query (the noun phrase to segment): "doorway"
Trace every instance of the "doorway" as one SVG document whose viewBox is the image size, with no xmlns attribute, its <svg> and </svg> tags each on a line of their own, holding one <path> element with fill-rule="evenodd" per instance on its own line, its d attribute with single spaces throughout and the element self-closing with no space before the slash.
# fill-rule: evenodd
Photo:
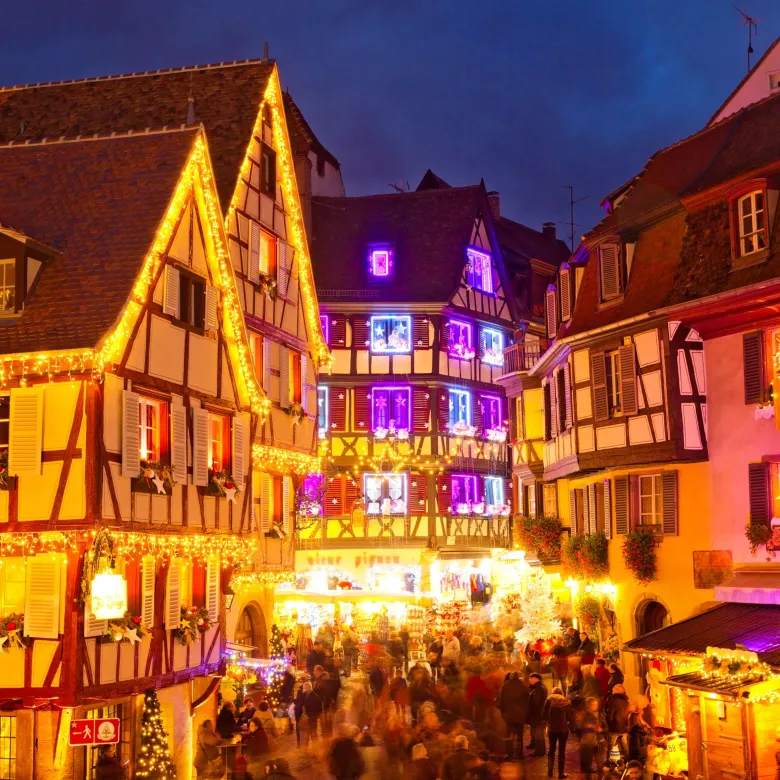
<svg viewBox="0 0 780 780">
<path fill-rule="evenodd" d="M 255 648 L 252 652 L 252 658 L 268 658 L 268 648 L 267 629 L 262 607 L 256 602 L 249 602 L 240 613 L 237 623 L 234 642 L 241 644 L 251 646 Z"/>
<path fill-rule="evenodd" d="M 641 604 L 637 611 L 637 636 L 641 636 L 668 626 L 670 622 L 668 612 L 665 606 L 656 600 L 648 599 Z"/>
</svg>

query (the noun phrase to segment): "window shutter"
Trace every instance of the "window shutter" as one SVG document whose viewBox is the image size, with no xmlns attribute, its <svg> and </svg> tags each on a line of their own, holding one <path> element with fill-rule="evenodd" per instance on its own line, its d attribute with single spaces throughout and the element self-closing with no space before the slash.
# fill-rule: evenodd
<svg viewBox="0 0 780 780">
<path fill-rule="evenodd" d="M 480 394 L 472 393 L 472 402 L 473 406 L 472 411 L 472 424 L 476 429 L 478 435 L 482 435 L 484 429 L 483 420 L 483 400 Z"/>
<path fill-rule="evenodd" d="M 346 404 L 347 390 L 342 387 L 330 387 L 328 392 L 329 414 L 330 430 L 342 432 L 346 430 Z"/>
<path fill-rule="evenodd" d="M 558 421 L 559 433 L 565 432 L 567 428 L 567 399 L 570 407 L 570 398 L 567 398 L 567 381 L 566 377 L 568 364 L 564 364 L 558 371 L 557 376 L 557 383 L 556 392 Z"/>
<path fill-rule="evenodd" d="M 179 628 L 181 620 L 181 597 L 182 575 L 182 564 L 180 559 L 171 558 L 169 565 L 166 582 L 165 603 L 165 630 L 175 630 Z"/>
<path fill-rule="evenodd" d="M 599 260 L 601 287 L 601 301 L 607 301 L 616 298 L 620 292 L 619 269 L 619 249 L 617 244 L 612 243 L 603 245 L 599 249 Z"/>
<path fill-rule="evenodd" d="M 330 319 L 329 328 L 329 338 L 330 342 L 329 346 L 334 347 L 342 348 L 346 347 L 346 332 L 347 318 L 342 315 L 332 315 Z"/>
<path fill-rule="evenodd" d="M 234 417 L 232 427 L 232 475 L 239 489 L 244 489 L 244 483 L 246 475 L 245 446 L 246 423 L 244 419 L 240 417 Z"/>
<path fill-rule="evenodd" d="M 543 386 L 544 420 L 544 437 L 545 441 L 549 441 L 552 437 L 551 401 L 550 388 L 550 384 L 546 382 Z"/>
<path fill-rule="evenodd" d="M 193 451 L 192 455 L 193 477 L 193 484 L 197 486 L 206 486 L 208 482 L 209 456 L 209 437 L 208 433 L 209 421 L 208 411 L 202 408 L 192 408 L 193 436 Z"/>
<path fill-rule="evenodd" d="M 271 529 L 271 517 L 272 513 L 271 500 L 272 489 L 271 478 L 268 474 L 260 474 L 260 533 L 268 533 Z"/>
<path fill-rule="evenodd" d="M 347 514 L 351 514 L 354 505 L 357 500 L 359 492 L 357 483 L 351 476 L 344 476 L 344 492 L 345 496 L 344 513 Z"/>
<path fill-rule="evenodd" d="M 204 326 L 206 331 L 211 332 L 217 331 L 218 327 L 218 298 L 219 296 L 217 288 L 207 284 L 205 291 L 205 309 Z"/>
<path fill-rule="evenodd" d="M 441 331 L 441 336 L 440 349 L 447 351 L 449 349 L 450 339 L 450 325 L 449 320 L 442 318 Z"/>
<path fill-rule="evenodd" d="M 259 281 L 260 250 L 260 245 L 261 237 L 259 224 L 253 221 L 251 223 L 251 232 L 249 246 L 249 278 L 251 282 L 256 283 Z"/>
<path fill-rule="evenodd" d="M 352 317 L 352 344 L 354 348 L 361 350 L 365 350 L 369 349 L 370 343 L 370 321 L 366 319 L 365 315 L 357 315 Z"/>
<path fill-rule="evenodd" d="M 577 524 L 577 489 L 570 489 L 569 493 L 570 505 L 569 512 L 570 510 L 570 527 L 572 535 L 578 533 Z"/>
<path fill-rule="evenodd" d="M 262 359 L 263 363 L 263 370 L 262 385 L 267 397 L 270 393 L 271 380 L 271 342 L 265 337 L 263 337 L 262 345 L 263 355 Z"/>
<path fill-rule="evenodd" d="M 510 506 L 510 511 L 514 511 L 513 490 L 513 480 L 510 478 L 504 478 L 504 503 Z"/>
<path fill-rule="evenodd" d="M 449 432 L 450 408 L 450 402 L 449 391 L 444 388 L 440 388 L 438 392 L 438 425 L 439 433 L 445 434 Z"/>
<path fill-rule="evenodd" d="M 611 519 L 612 513 L 611 509 L 610 480 L 605 478 L 603 485 L 604 485 L 603 491 L 604 499 L 604 528 L 606 539 L 612 539 L 612 524 Z"/>
<path fill-rule="evenodd" d="M 419 433 L 425 433 L 430 432 L 430 424 L 429 420 L 430 414 L 430 392 L 428 388 L 422 387 L 414 387 L 412 391 L 413 395 L 413 431 Z"/>
<path fill-rule="evenodd" d="M 287 297 L 290 272 L 288 261 L 288 256 L 289 252 L 287 243 L 277 239 L 276 243 L 277 247 L 277 289 L 279 294 L 283 297 Z"/>
<path fill-rule="evenodd" d="M 291 401 L 290 372 L 290 350 L 284 347 L 280 347 L 280 404 L 283 409 L 290 409 Z"/>
<path fill-rule="evenodd" d="M 178 269 L 171 265 L 166 265 L 165 273 L 164 290 L 163 309 L 164 313 L 172 316 L 178 320 L 180 316 L 179 307 L 180 300 L 180 273 Z"/>
<path fill-rule="evenodd" d="M 415 315 L 413 318 L 413 344 L 415 348 L 427 348 L 430 346 L 429 337 L 429 321 L 427 316 L 423 315 Z"/>
<path fill-rule="evenodd" d="M 87 598 L 84 603 L 84 637 L 96 637 L 103 636 L 108 630 L 108 620 L 97 620 L 94 616 L 91 605 L 91 598 Z"/>
<path fill-rule="evenodd" d="M 590 520 L 589 533 L 593 534 L 597 532 L 597 496 L 596 483 L 588 485 L 589 518 Z"/>
<path fill-rule="evenodd" d="M 678 526 L 678 472 L 675 470 L 662 472 L 662 523 L 664 535 L 678 535 L 679 531 Z"/>
<path fill-rule="evenodd" d="M 614 478 L 615 508 L 615 535 L 621 535 L 627 534 L 629 529 L 629 476 L 619 476 Z"/>
<path fill-rule="evenodd" d="M 123 393 L 122 440 L 122 476 L 134 478 L 139 476 L 140 472 L 139 416 L 139 395 L 126 389 Z M 13 456 L 13 447 L 10 452 Z M 13 420 L 13 408 L 12 410 L 12 422 Z M 11 443 L 13 446 L 13 437 Z"/>
<path fill-rule="evenodd" d="M 555 339 L 557 334 L 558 315 L 557 310 L 557 296 L 555 286 L 551 284 L 547 288 L 545 296 L 545 309 L 547 336 L 551 339 Z"/>
<path fill-rule="evenodd" d="M 744 384 L 745 404 L 753 404 L 762 403 L 766 397 L 766 384 L 763 354 L 763 334 L 759 331 L 743 334 L 743 350 Z"/>
<path fill-rule="evenodd" d="M 8 466 L 9 473 L 15 475 L 40 475 L 43 437 L 43 384 L 36 387 L 11 388 Z M 138 401 L 136 396 L 135 410 L 136 416 L 136 425 L 135 429 L 136 445 L 135 454 L 138 459 Z"/>
<path fill-rule="evenodd" d="M 410 475 L 409 490 L 409 515 L 422 515 L 426 513 L 427 485 L 427 479 L 425 474 L 418 473 Z"/>
<path fill-rule="evenodd" d="M 770 505 L 770 464 L 766 462 L 748 464 L 749 473 L 748 475 L 750 523 L 769 523 L 771 518 Z"/>
<path fill-rule="evenodd" d="M 437 501 L 439 514 L 450 514 L 451 510 L 451 475 L 447 474 L 439 474 L 437 477 Z"/>
<path fill-rule="evenodd" d="M 590 485 L 583 487 L 582 493 L 583 527 L 582 532 L 586 534 L 590 534 L 590 515 L 591 511 L 590 490 Z"/>
<path fill-rule="evenodd" d="M 353 430 L 357 432 L 369 431 L 372 430 L 371 406 L 371 387 L 356 387 L 353 391 L 354 425 Z"/>
<path fill-rule="evenodd" d="M 619 348 L 619 357 L 621 392 L 621 410 L 623 414 L 628 416 L 637 414 L 638 408 L 636 373 L 635 346 L 633 344 L 624 345 Z"/>
<path fill-rule="evenodd" d="M 566 322 L 571 318 L 572 310 L 571 279 L 571 272 L 568 263 L 565 262 L 561 264 L 559 276 L 561 315 L 562 321 Z"/>
<path fill-rule="evenodd" d="M 291 477 L 285 476 L 283 479 L 283 497 L 282 520 L 282 527 L 285 534 L 288 535 L 290 531 L 291 496 L 292 492 Z"/>
<path fill-rule="evenodd" d="M 563 365 L 564 385 L 564 422 L 566 430 L 571 430 L 573 423 L 571 387 L 571 371 L 568 361 Z"/>
<path fill-rule="evenodd" d="M 300 359 L 301 398 L 301 403 L 304 413 L 308 413 L 308 395 L 309 385 L 307 380 L 308 374 L 308 359 L 305 354 L 301 354 Z"/>
<path fill-rule="evenodd" d="M 186 408 L 180 403 L 172 403 L 170 408 L 171 416 L 171 461 L 172 473 L 175 481 L 183 485 L 187 484 L 187 450 L 186 441 L 187 423 Z"/>
<path fill-rule="evenodd" d="M 219 557 L 214 556 L 207 559 L 205 606 L 208 611 L 209 619 L 213 622 L 217 622 L 219 615 L 219 594 L 220 572 L 220 562 Z"/>
<path fill-rule="evenodd" d="M 485 329 L 480 329 L 479 338 L 480 343 L 478 355 L 480 359 L 484 358 L 487 348 L 487 335 L 484 330 Z"/>
<path fill-rule="evenodd" d="M 342 489 L 343 481 L 342 477 L 337 476 L 330 479 L 326 488 L 325 495 L 325 514 L 331 516 L 344 514 Z"/>
<path fill-rule="evenodd" d="M 606 378 L 606 361 L 604 352 L 591 352 L 591 370 L 593 401 L 594 419 L 596 422 L 609 420 L 609 411 Z"/>
<path fill-rule="evenodd" d="M 141 583 L 141 619 L 142 625 L 149 629 L 154 628 L 155 610 L 155 593 L 156 571 L 156 561 L 154 556 L 144 556 L 142 560 Z"/>
<path fill-rule="evenodd" d="M 24 636 L 36 638 L 57 639 L 59 635 L 61 589 L 61 572 L 62 560 L 58 555 L 29 555 L 26 560 L 26 582 L 24 616 Z"/>
<path fill-rule="evenodd" d="M 550 401 L 550 430 L 551 438 L 555 438 L 559 432 L 559 420 L 557 394 L 557 374 L 552 374 L 548 380 L 548 389 Z"/>
</svg>

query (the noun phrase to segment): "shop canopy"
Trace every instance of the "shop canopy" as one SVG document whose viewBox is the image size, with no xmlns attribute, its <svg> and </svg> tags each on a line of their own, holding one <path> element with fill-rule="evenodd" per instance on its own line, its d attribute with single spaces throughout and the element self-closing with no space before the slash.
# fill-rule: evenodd
<svg viewBox="0 0 780 780">
<path fill-rule="evenodd" d="M 632 652 L 659 655 L 669 654 L 691 656 L 705 656 L 708 647 L 732 649 L 744 649 L 756 653 L 760 660 L 774 667 L 780 667 L 780 605 L 766 604 L 724 603 L 699 614 L 624 643 L 624 649 Z"/>
</svg>

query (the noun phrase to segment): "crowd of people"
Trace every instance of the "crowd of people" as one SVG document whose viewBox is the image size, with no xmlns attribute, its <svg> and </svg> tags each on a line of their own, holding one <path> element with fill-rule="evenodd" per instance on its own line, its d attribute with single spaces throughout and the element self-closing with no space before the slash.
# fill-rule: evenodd
<svg viewBox="0 0 780 780">
<path fill-rule="evenodd" d="M 239 711 L 230 701 L 224 704 L 215 725 L 207 721 L 199 729 L 195 764 L 199 777 L 212 777 L 227 769 L 228 776 L 288 780 L 290 768 L 277 744 L 282 731 L 294 732 L 296 746 L 312 755 L 320 768 L 339 780 L 454 780 L 520 780 L 526 776 L 526 758 L 539 761 L 549 777 L 567 778 L 566 746 L 577 746 L 581 776 L 633 780 L 643 777 L 650 728 L 643 717 L 643 702 L 628 700 L 619 666 L 597 656 L 595 645 L 587 635 L 570 627 L 563 636 L 518 649 L 494 635 L 448 631 L 430 641 L 424 659 L 411 661 L 403 643 L 371 641 L 360 662 L 363 676 L 345 685 L 342 678 L 355 672 L 356 657 L 342 658 L 318 641 L 308 655 L 305 675 L 288 668 L 281 705 L 272 713 L 266 701 L 248 698 Z M 243 749 L 224 750 L 233 744 Z"/>
</svg>

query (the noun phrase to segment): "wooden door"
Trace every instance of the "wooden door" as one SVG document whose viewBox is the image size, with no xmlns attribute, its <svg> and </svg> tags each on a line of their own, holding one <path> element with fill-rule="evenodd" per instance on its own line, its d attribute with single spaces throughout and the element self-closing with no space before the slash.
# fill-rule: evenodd
<svg viewBox="0 0 780 780">
<path fill-rule="evenodd" d="M 700 694 L 689 692 L 679 689 L 677 693 L 685 697 L 687 733 L 688 763 L 689 767 L 688 776 L 691 780 L 705 780 L 704 753 Z"/>
<path fill-rule="evenodd" d="M 704 738 L 703 742 L 706 771 L 706 780 L 742 780 L 746 779 L 745 758 L 745 742 L 743 732 L 743 716 L 744 710 L 734 703 L 702 697 L 704 716 Z"/>
</svg>

